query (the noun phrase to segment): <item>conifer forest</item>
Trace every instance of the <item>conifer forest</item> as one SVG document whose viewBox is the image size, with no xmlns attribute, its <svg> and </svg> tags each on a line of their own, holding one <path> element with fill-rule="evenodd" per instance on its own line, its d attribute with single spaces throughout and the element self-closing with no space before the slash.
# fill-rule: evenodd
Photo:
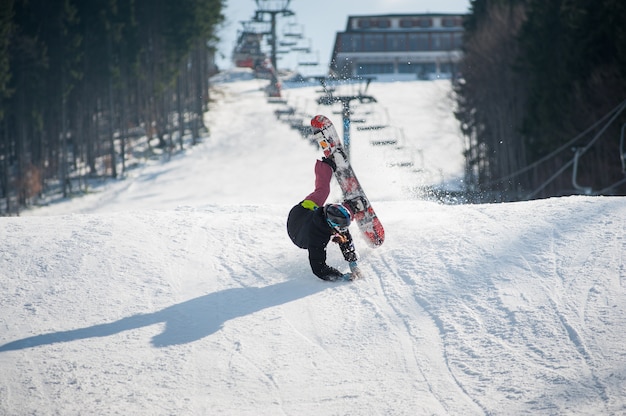
<svg viewBox="0 0 626 416">
<path fill-rule="evenodd" d="M 456 89 L 458 102 L 457 115 L 465 137 L 466 185 L 479 201 L 520 200 L 574 194 L 626 195 L 624 127 L 626 119 L 626 4 L 620 0 L 473 0 L 465 22 L 464 56 Z"/>
<path fill-rule="evenodd" d="M 167 157 L 184 146 L 183 136 L 192 136 L 192 144 L 211 127 L 204 125 L 202 115 L 209 109 L 209 78 L 216 70 L 214 62 L 218 31 L 224 19 L 225 0 L 0 0 L 0 214 L 14 215 L 35 202 L 42 193 L 55 192 L 64 198 L 88 191 L 89 179 L 122 177 L 127 169 L 128 154 L 136 150 L 138 139 L 157 157 Z M 467 200 L 474 202 L 514 201 L 574 194 L 626 196 L 626 4 L 623 0 L 471 0 L 464 22 L 463 58 L 453 79 L 457 106 L 454 110 L 464 139 L 465 159 L 464 185 Z"/>
<path fill-rule="evenodd" d="M 87 177 L 118 177 L 124 173 L 127 152 L 132 151 L 133 139 L 140 136 L 155 137 L 156 146 L 166 155 L 181 145 L 182 132 L 187 128 L 196 139 L 203 128 L 202 117 L 208 102 L 208 77 L 213 67 L 211 60 L 217 28 L 223 19 L 221 0 L 0 0 L 0 192 L 1 212 L 10 213 L 30 204 L 37 195 L 53 186 L 65 197 L 85 190 Z"/>
</svg>

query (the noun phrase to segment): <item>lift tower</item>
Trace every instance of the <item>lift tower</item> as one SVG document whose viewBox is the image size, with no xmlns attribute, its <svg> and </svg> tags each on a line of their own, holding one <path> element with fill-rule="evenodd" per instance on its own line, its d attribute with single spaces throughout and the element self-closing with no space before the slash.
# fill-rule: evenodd
<svg viewBox="0 0 626 416">
<path fill-rule="evenodd" d="M 254 21 L 259 22 L 265 22 L 265 15 L 270 15 L 270 27 L 269 40 L 271 51 L 271 62 L 273 69 L 271 82 L 271 86 L 274 87 L 278 85 L 277 70 L 277 35 L 276 31 L 277 17 L 279 15 L 286 17 L 295 15 L 295 13 L 289 9 L 289 7 L 291 0 L 255 0 L 257 7 L 255 14 Z"/>
<path fill-rule="evenodd" d="M 326 95 L 319 97 L 317 101 L 319 105 L 332 105 L 336 103 L 341 103 L 342 107 L 343 137 L 343 144 L 348 160 L 350 156 L 350 136 L 351 114 L 350 105 L 351 101 L 357 100 L 361 103 L 374 103 L 378 101 L 372 96 L 366 94 L 369 85 L 373 78 L 365 77 L 353 79 L 359 82 L 365 82 L 365 88 L 354 95 L 333 95 L 333 89 L 328 88 L 327 83 L 328 79 L 325 77 L 315 77 L 320 83 Z M 348 78 L 345 78 L 344 81 L 352 81 Z"/>
</svg>

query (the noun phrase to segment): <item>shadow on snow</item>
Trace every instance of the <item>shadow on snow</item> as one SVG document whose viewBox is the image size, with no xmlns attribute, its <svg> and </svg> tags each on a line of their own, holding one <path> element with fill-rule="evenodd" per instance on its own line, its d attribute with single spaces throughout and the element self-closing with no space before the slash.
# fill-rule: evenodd
<svg viewBox="0 0 626 416">
<path fill-rule="evenodd" d="M 258 287 L 232 288 L 198 297 L 149 314 L 139 314 L 124 318 L 117 321 L 73 330 L 56 332 L 29 337 L 0 346 L 0 352 L 24 349 L 91 338 L 104 337 L 160 323 L 166 323 L 164 331 L 152 338 L 151 342 L 154 347 L 164 347 L 189 343 L 199 340 L 216 332 L 229 320 L 306 297 L 330 287 L 319 282 L 311 283 L 295 280 L 291 280 L 268 286 Z"/>
</svg>

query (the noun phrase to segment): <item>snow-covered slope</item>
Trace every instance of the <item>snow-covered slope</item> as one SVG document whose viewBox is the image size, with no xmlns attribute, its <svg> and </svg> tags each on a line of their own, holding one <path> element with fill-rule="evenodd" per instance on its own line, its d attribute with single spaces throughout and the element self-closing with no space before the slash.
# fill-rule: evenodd
<svg viewBox="0 0 626 416">
<path fill-rule="evenodd" d="M 309 270 L 306 253 L 292 245 L 284 230 L 288 209 L 311 190 L 313 161 L 320 153 L 281 122 L 276 124 L 272 106 L 265 103 L 258 80 L 223 84 L 221 97 L 209 114 L 213 134 L 200 145 L 166 163 L 152 163 L 86 197 L 29 212 L 25 217 L 0 219 L 0 415 L 107 414 L 184 415 L 397 415 L 626 414 L 626 348 L 621 336 L 626 332 L 625 254 L 626 200 L 622 198 L 571 197 L 512 204 L 447 206 L 414 198 L 410 183 L 429 184 L 428 169 L 399 169 L 384 161 L 411 155 L 403 149 L 381 151 L 355 136 L 352 159 L 386 229 L 386 243 L 375 251 L 356 238 L 366 279 L 352 283 L 329 283 L 317 280 Z M 419 145 L 448 182 L 463 169 L 452 147 L 454 132 L 437 147 L 436 126 L 452 126 L 452 116 L 440 106 L 450 89 L 442 82 L 381 84 L 379 104 L 388 106 L 389 117 L 404 129 L 405 136 L 425 141 Z M 393 100 L 385 102 L 383 91 L 400 103 L 413 91 L 416 108 L 430 109 L 430 116 L 415 124 L 404 103 L 396 112 Z M 314 88 L 286 91 L 304 103 L 306 94 L 314 101 Z M 346 268 L 337 249 L 329 247 L 329 264 Z M 310 112 L 329 111 L 311 104 Z"/>
</svg>

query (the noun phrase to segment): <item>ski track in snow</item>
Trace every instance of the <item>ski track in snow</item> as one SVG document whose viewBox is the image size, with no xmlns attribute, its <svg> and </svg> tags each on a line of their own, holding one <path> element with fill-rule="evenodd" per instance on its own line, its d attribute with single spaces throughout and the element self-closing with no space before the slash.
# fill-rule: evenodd
<svg viewBox="0 0 626 416">
<path fill-rule="evenodd" d="M 460 144 L 450 112 L 449 85 L 442 81 L 370 85 L 379 102 L 372 122 L 396 122 L 405 133 L 401 149 L 370 147 L 369 142 L 387 133 L 354 132 L 352 153 L 356 171 L 387 231 L 387 241 L 378 249 L 370 249 L 355 231 L 366 279 L 350 283 L 324 283 L 311 275 L 305 252 L 293 246 L 285 234 L 285 219 L 291 206 L 311 191 L 316 149 L 275 118 L 260 89 L 266 83 L 252 80 L 220 85 L 211 111 L 207 115 L 213 133 L 200 144 L 165 162 L 151 161 L 129 172 L 127 178 L 102 185 L 91 195 L 25 213 L 23 218 L 0 218 L 0 415 L 148 414 L 325 415 L 505 415 L 520 414 L 617 415 L 626 413 L 626 350 L 622 338 L 626 330 L 625 267 L 626 204 L 624 198 L 569 197 L 511 204 L 446 206 L 416 198 L 414 184 L 453 183 L 463 164 L 449 149 Z M 330 113 L 330 109 L 314 105 L 314 87 L 285 90 L 288 97 L 311 113 Z M 345 266 L 337 249 L 329 247 L 329 264 Z M 390 167 L 388 161 L 414 161 L 413 169 Z M 340 197 L 334 188 L 331 200 Z"/>
</svg>

